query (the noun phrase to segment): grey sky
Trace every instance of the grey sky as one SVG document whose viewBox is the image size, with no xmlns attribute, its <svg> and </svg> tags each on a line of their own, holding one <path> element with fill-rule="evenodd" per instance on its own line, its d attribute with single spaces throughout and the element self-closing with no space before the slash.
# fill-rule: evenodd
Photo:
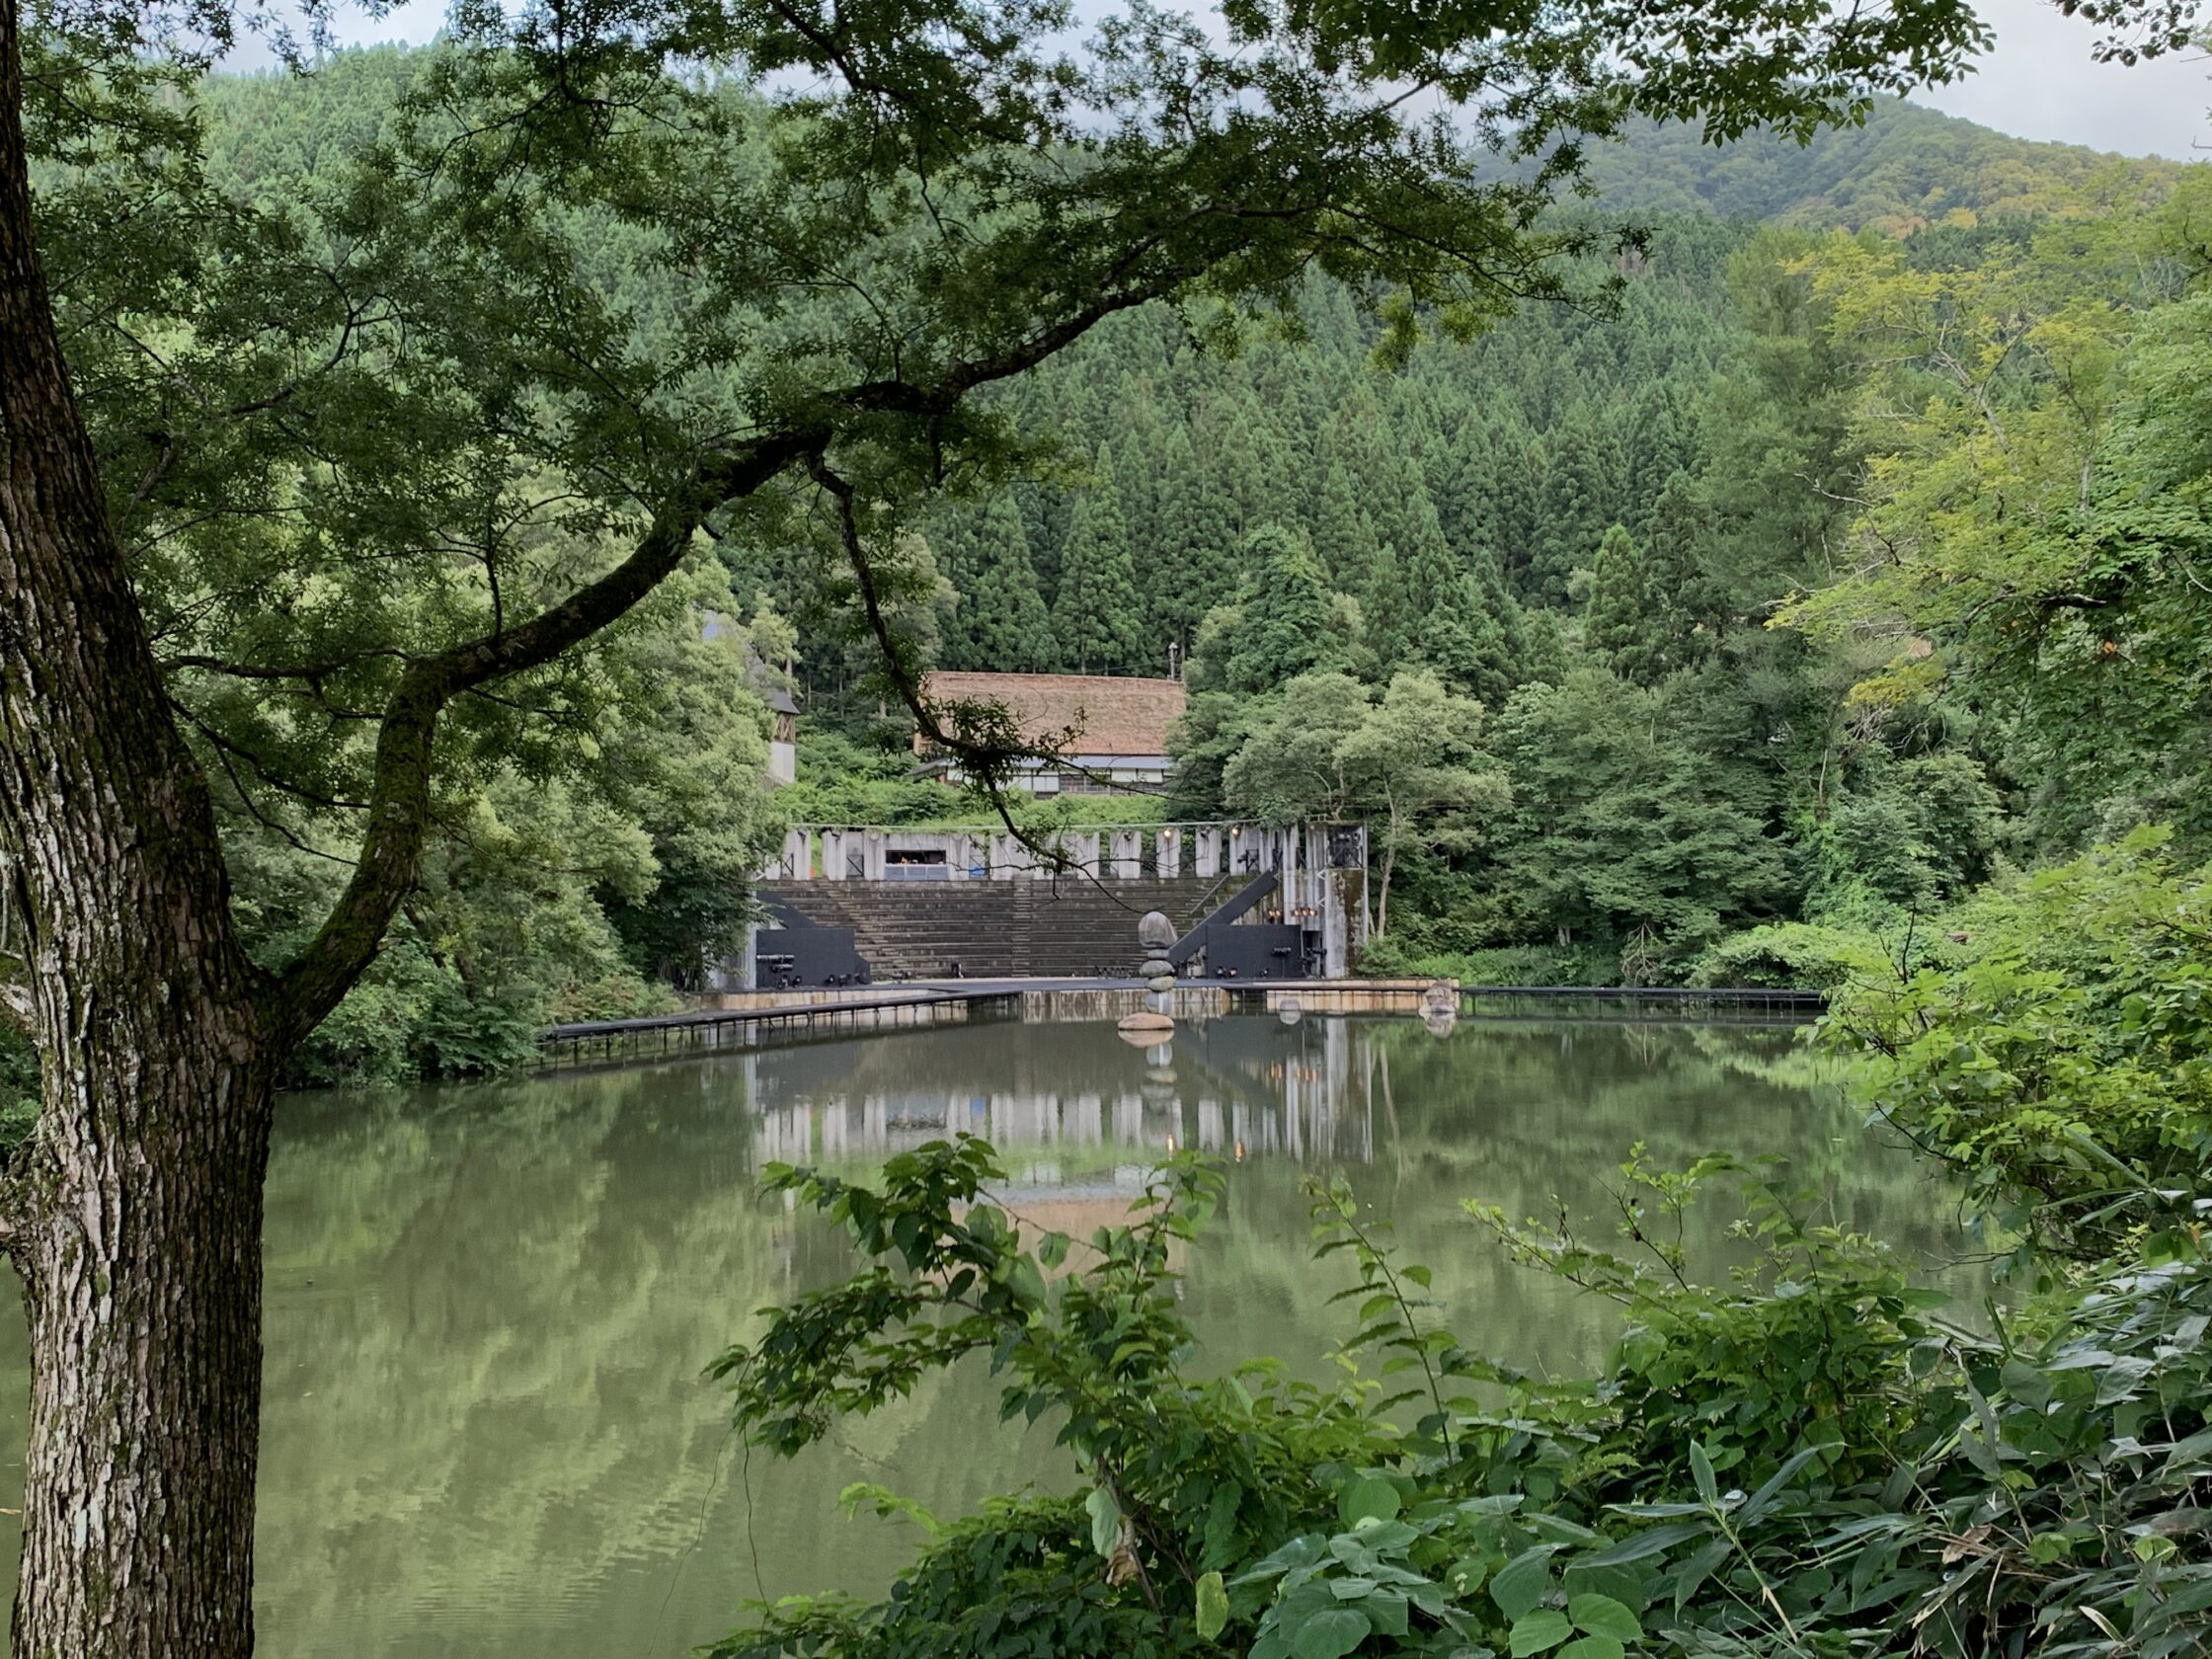
<svg viewBox="0 0 2212 1659">
<path fill-rule="evenodd" d="M 2064 16 L 2047 0 L 1977 0 L 1978 9 L 1997 33 L 1997 49 L 1982 59 L 1978 71 L 1958 86 L 1922 92 L 1914 100 L 2020 137 L 2078 143 L 2133 155 L 2160 154 L 2175 159 L 2212 159 L 2212 123 L 2205 113 L 2212 102 L 2212 64 L 2200 50 L 2130 67 L 2093 62 L 2091 52 L 2097 36 L 2094 26 Z"/>
<path fill-rule="evenodd" d="M 2020 137 L 2078 143 L 2133 155 L 2160 154 L 2176 159 L 2212 159 L 2212 61 L 2195 51 L 2131 68 L 2092 61 L 2095 28 L 2060 14 L 2050 0 L 1977 0 L 1979 9 L 1997 32 L 1997 46 L 1963 84 L 1917 94 L 1917 101 Z M 375 21 L 352 18 L 356 37 L 428 40 L 442 21 L 445 0 L 407 0 Z"/>
</svg>

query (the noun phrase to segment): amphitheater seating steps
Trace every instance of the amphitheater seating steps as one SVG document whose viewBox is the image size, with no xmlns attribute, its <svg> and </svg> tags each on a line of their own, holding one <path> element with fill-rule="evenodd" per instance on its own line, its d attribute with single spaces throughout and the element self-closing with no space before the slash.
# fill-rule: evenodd
<svg viewBox="0 0 2212 1659">
<path fill-rule="evenodd" d="M 929 882 L 808 881 L 763 883 L 759 894 L 821 925 L 852 927 L 856 945 L 878 983 L 900 978 L 944 978 L 956 972 L 969 979 L 1129 976 L 1138 966 L 1137 924 L 1146 910 L 1163 910 L 1183 933 L 1231 892 L 1218 877 L 1186 877 L 1098 882 L 1078 878 Z"/>
</svg>

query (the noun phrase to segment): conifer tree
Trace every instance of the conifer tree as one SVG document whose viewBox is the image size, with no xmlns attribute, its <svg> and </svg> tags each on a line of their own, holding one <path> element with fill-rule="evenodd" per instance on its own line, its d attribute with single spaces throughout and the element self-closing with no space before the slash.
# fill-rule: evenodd
<svg viewBox="0 0 2212 1659">
<path fill-rule="evenodd" d="M 1413 620 L 1413 607 L 1406 588 L 1405 573 L 1395 545 L 1385 540 L 1377 549 L 1367 586 L 1361 596 L 1368 645 L 1382 666 L 1404 662 L 1410 658 L 1409 635 Z"/>
<path fill-rule="evenodd" d="M 1061 580 L 1051 617 L 1062 666 L 1076 672 L 1162 672 L 1165 663 L 1154 664 L 1149 654 L 1128 532 L 1109 445 L 1099 445 L 1092 482 L 1074 503 L 1061 564 Z"/>
<path fill-rule="evenodd" d="M 1645 676 L 1637 671 L 1647 655 L 1645 638 L 1649 620 L 1649 599 L 1645 562 L 1625 526 L 1617 521 L 1607 529 L 1599 544 L 1592 569 L 1585 624 L 1585 642 L 1625 678 L 1642 680 Z"/>
<path fill-rule="evenodd" d="M 1618 450 L 1611 428 L 1586 405 L 1578 405 L 1569 420 L 1546 436 L 1544 473 L 1539 499 L 1536 540 L 1532 550 L 1528 597 L 1553 600 L 1564 596 L 1569 574 L 1588 556 L 1609 523 L 1620 515 L 1620 470 Z"/>
<path fill-rule="evenodd" d="M 947 669 L 965 670 L 978 667 L 972 637 L 973 599 L 978 584 L 979 514 L 974 506 L 960 505 L 938 514 L 922 535 L 938 572 L 949 582 L 957 597 L 941 631 L 938 662 Z"/>
<path fill-rule="evenodd" d="M 1241 389 L 1211 406 L 1209 444 L 1200 450 L 1210 492 L 1226 514 L 1232 533 L 1239 537 L 1284 515 L 1283 490 L 1290 470 L 1288 458 L 1256 397 Z"/>
<path fill-rule="evenodd" d="M 1270 691 L 1296 675 L 1317 669 L 1339 667 L 1350 653 L 1331 627 L 1334 600 L 1319 561 L 1304 535 L 1271 523 L 1253 530 L 1243 546 L 1244 577 L 1222 674 L 1228 690 L 1250 693 Z"/>
<path fill-rule="evenodd" d="M 1462 563 L 1446 544 L 1434 509 L 1423 493 L 1413 504 L 1413 544 L 1405 565 L 1403 614 L 1407 659 L 1433 666 L 1449 682 L 1493 707 L 1500 706 L 1518 680 L 1517 620 L 1511 600 L 1486 554 Z"/>
<path fill-rule="evenodd" d="M 1487 463 L 1481 479 L 1481 516 L 1478 525 L 1470 526 L 1470 539 L 1481 541 L 1499 552 L 1505 573 L 1524 598 L 1530 594 L 1538 518 L 1538 493 L 1542 471 L 1540 447 L 1527 426 L 1517 415 L 1506 415 L 1484 422 L 1484 441 Z"/>
<path fill-rule="evenodd" d="M 1310 532 L 1313 543 L 1333 586 L 1342 592 L 1365 593 L 1371 585 L 1378 541 L 1372 524 L 1358 504 L 1352 482 L 1342 463 L 1331 460 L 1324 471 Z"/>
<path fill-rule="evenodd" d="M 1038 672 L 1050 669 L 1057 654 L 1054 632 L 1031 560 L 1021 516 L 1010 493 L 993 498 L 973 536 L 972 573 L 962 591 L 960 639 L 963 659 L 952 666 L 987 672 Z"/>
<path fill-rule="evenodd" d="M 1163 651 L 1167 643 L 1177 644 L 1186 654 L 1192 649 L 1200 622 L 1211 608 L 1233 598 L 1237 584 L 1236 538 L 1229 514 L 1202 472 L 1186 427 L 1179 424 L 1170 432 L 1163 449 L 1157 511 L 1157 541 L 1136 551 L 1150 628 Z"/>
</svg>

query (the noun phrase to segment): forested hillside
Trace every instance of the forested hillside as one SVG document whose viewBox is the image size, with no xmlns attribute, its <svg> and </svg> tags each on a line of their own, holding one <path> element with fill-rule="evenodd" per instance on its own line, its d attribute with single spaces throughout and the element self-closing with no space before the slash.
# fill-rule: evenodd
<svg viewBox="0 0 2212 1659">
<path fill-rule="evenodd" d="M 1929 552 L 1977 491 L 2029 502 L 2059 569 L 2092 557 L 2052 497 L 2135 487 L 2117 466 L 2139 326 L 2184 327 L 2206 196 L 2201 171 L 2022 142 L 1895 103 L 1802 150 L 1761 138 L 1714 152 L 1647 128 L 1598 166 L 1615 203 L 1706 201 L 1794 223 L 1685 211 L 1623 212 L 1637 236 L 1580 270 L 1585 303 L 1533 305 L 1472 344 L 1390 357 L 1340 289 L 1313 287 L 1300 336 L 1204 351 L 1164 313 L 1126 317 L 1020 391 L 1019 419 L 1065 438 L 1063 472 L 938 514 L 930 529 L 939 658 L 948 667 L 1166 673 L 1173 651 L 1193 689 L 1175 814 L 1354 812 L 1399 824 L 1383 968 L 1420 960 L 1483 977 L 1817 978 L 1841 936 L 1892 931 L 2003 869 L 2188 807 L 2197 744 L 2173 705 L 2144 737 L 2099 702 L 2092 724 L 2029 717 L 1996 678 L 1946 678 L 1959 644 L 1915 602 L 1853 610 L 1860 573 Z M 2058 599 L 2014 624 L 2022 640 L 2057 641 L 2082 613 Z M 825 715 L 856 661 L 830 649 L 807 670 Z M 740 588 L 768 587 L 804 610 L 771 560 L 741 561 Z M 1775 623 L 1788 600 L 1819 592 L 1805 619 L 1851 613 L 1809 634 Z M 1809 921 L 1817 927 L 1713 949 L 1749 926 Z M 2035 453 L 2014 443 L 2014 420 L 2034 424 Z M 2022 468 L 2008 496 L 1983 469 Z M 1939 452 L 1943 482 L 1916 488 Z"/>
<path fill-rule="evenodd" d="M 1186 663 L 1193 700 L 1173 813 L 1354 813 L 1387 826 L 1388 903 L 1373 967 L 1420 962 L 1485 977 L 1818 979 L 1843 937 L 1904 926 L 1997 871 L 2190 806 L 2199 749 L 2179 713 L 2193 670 L 2162 664 L 2159 710 L 2116 725 L 2094 678 L 2080 687 L 2097 726 L 2025 714 L 2000 677 L 1958 681 L 1959 619 L 1856 579 L 1910 564 L 1978 467 L 2018 467 L 2028 499 L 2097 497 L 2134 414 L 2139 330 L 2187 332 L 2205 191 L 2197 170 L 2024 142 L 1893 101 L 1803 147 L 1760 135 L 1718 150 L 1645 122 L 1594 161 L 1597 198 L 1561 208 L 1562 224 L 1610 232 L 1567 272 L 1573 301 L 1533 303 L 1470 343 L 1398 352 L 1343 288 L 1311 281 L 1295 331 L 1223 336 L 1208 317 L 1147 309 L 1118 318 L 998 401 L 1025 432 L 1058 437 L 1059 464 L 1008 490 L 930 509 L 893 584 L 944 668 L 1161 673 Z M 741 881 L 768 815 L 694 825 L 642 702 L 640 739 L 548 793 L 499 772 L 474 808 L 498 833 L 459 832 L 382 969 L 324 1039 L 331 1066 L 491 1061 L 549 1010 L 636 1006 L 653 977 L 727 940 L 740 912 L 715 895 Z M 711 604 L 751 614 L 781 661 L 789 613 L 811 712 L 791 814 L 920 818 L 955 807 L 936 786 L 902 785 L 904 722 L 875 720 L 874 650 L 807 553 L 724 538 Z M 258 76 L 211 82 L 212 164 L 254 190 L 318 176 L 382 125 L 417 59 L 383 50 L 344 55 L 309 81 Z M 314 856 L 244 825 L 250 905 L 278 942 L 328 887 Z M 718 689 L 685 694 L 682 719 L 753 729 L 758 712 L 718 667 Z M 2063 634 L 2083 612 L 2052 599 L 2007 642 Z M 669 611 L 658 651 L 707 663 Z M 2014 408 L 2039 432 L 2033 454 L 2009 446 Z M 521 902 L 539 917 L 524 941 L 498 924 Z M 610 246 L 640 285 L 668 276 Z M 413 1063 L 378 1041 L 399 1018 Z"/>
<path fill-rule="evenodd" d="M 2098 204 L 2144 203 L 2168 194 L 2187 169 L 2165 161 L 2122 158 L 2077 146 L 2023 141 L 1936 112 L 1892 99 L 1878 104 L 1863 124 L 1826 128 L 1805 145 L 1761 134 L 1718 149 L 1703 143 L 1694 127 L 1633 123 L 1620 144 L 1596 151 L 1590 175 L 1603 199 L 1615 206 L 1653 211 L 1698 211 L 1817 228 L 1874 228 L 1898 235 L 1962 214 L 1971 220 L 2084 210 Z"/>
</svg>

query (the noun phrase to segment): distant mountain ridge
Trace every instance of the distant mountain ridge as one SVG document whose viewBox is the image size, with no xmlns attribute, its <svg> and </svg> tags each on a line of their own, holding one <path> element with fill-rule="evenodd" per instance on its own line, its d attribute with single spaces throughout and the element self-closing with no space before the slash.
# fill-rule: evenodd
<svg viewBox="0 0 2212 1659">
<path fill-rule="evenodd" d="M 1621 142 L 1590 148 L 1590 176 L 1605 205 L 1649 213 L 1701 212 L 1818 228 L 1875 228 L 1899 234 L 1960 215 L 2007 217 L 2048 211 L 2087 198 L 2114 205 L 2160 199 L 2202 164 L 2123 157 L 2079 146 L 2014 138 L 1970 121 L 1897 100 L 1884 100 L 1862 125 L 1824 129 L 1806 146 L 1764 133 L 1718 148 L 1702 144 L 1696 126 L 1636 121 Z"/>
</svg>

